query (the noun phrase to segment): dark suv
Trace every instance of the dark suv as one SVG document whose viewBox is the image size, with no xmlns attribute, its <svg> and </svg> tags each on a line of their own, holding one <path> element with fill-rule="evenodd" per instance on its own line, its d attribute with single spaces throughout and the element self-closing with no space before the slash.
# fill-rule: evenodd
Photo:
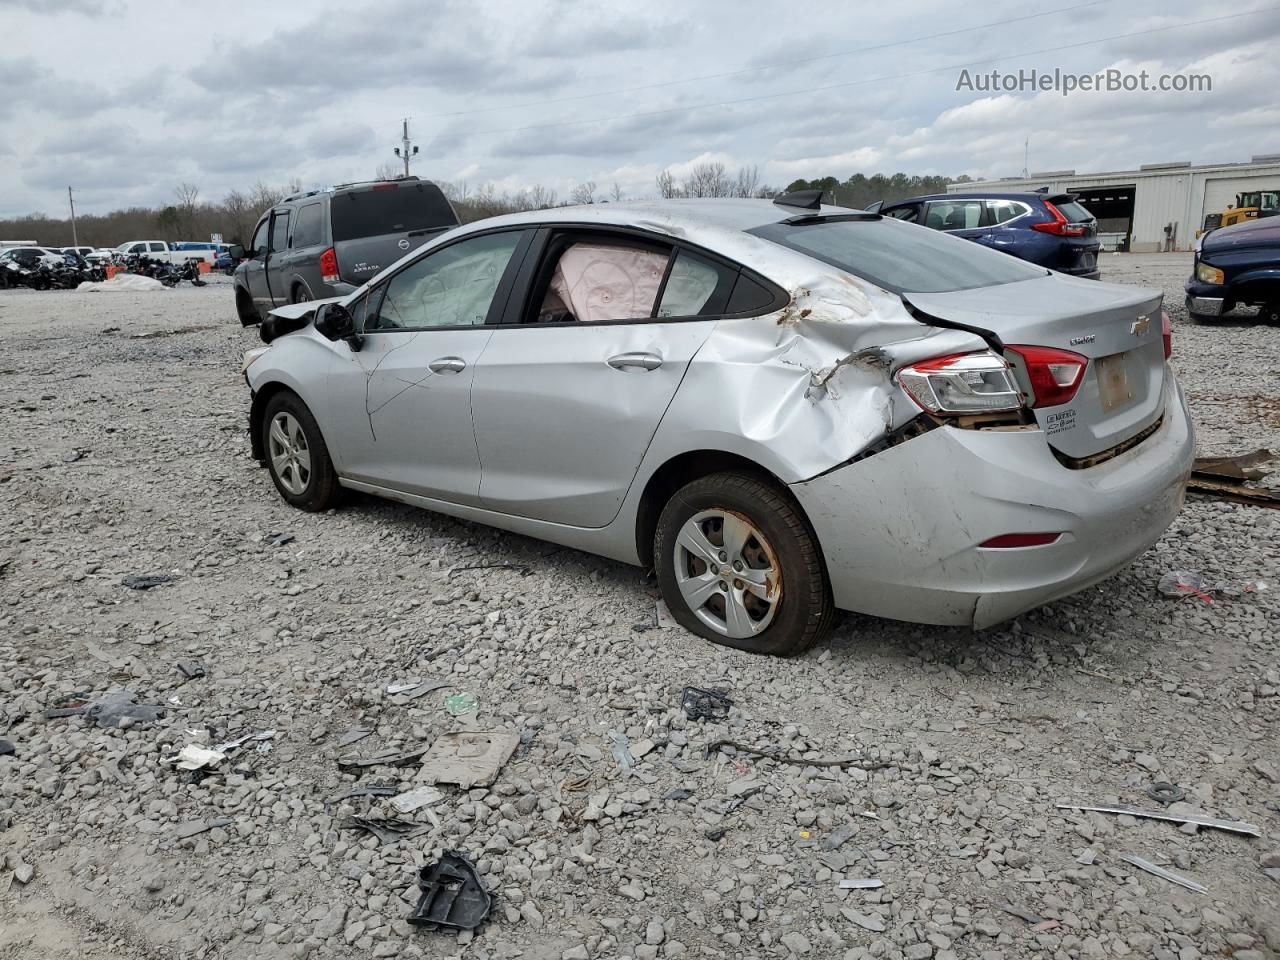
<svg viewBox="0 0 1280 960">
<path fill-rule="evenodd" d="M 400 180 L 347 185 L 292 195 L 263 214 L 252 235 L 251 248 L 231 247 L 230 256 L 245 258 L 234 273 L 236 308 L 242 325 L 261 323 L 271 309 L 282 304 L 347 295 L 386 267 L 436 235 L 458 224 L 456 213 L 438 185 L 412 177 Z"/>
<path fill-rule="evenodd" d="M 1098 280 L 1097 256 L 1099 249 L 1096 220 L 1072 194 L 1018 193 L 945 194 L 917 197 L 877 207 L 880 214 L 916 223 L 971 240 L 1061 273 Z"/>
</svg>

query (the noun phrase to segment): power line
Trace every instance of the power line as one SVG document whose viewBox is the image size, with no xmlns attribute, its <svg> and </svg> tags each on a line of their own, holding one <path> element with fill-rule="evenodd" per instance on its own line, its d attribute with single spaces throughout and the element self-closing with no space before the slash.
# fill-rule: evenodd
<svg viewBox="0 0 1280 960">
<path fill-rule="evenodd" d="M 868 84 L 926 76 L 931 74 L 1019 59 L 1040 54 L 1058 52 L 1110 41 L 1128 39 L 1188 27 L 1220 22 L 1280 9 L 1280 4 L 1240 13 L 1208 18 L 1033 50 L 1022 50 L 1012 54 L 903 73 L 866 78 L 783 92 L 610 116 L 547 122 L 513 127 L 468 131 L 473 135 L 486 135 L 646 118 L 717 107 L 724 107 L 816 93 Z"/>
<path fill-rule="evenodd" d="M 571 102 L 606 96 L 625 94 L 695 82 L 755 74 L 774 67 L 769 65 L 663 81 L 622 88 L 554 98 L 425 115 L 419 119 L 440 119 Z M 887 49 L 914 43 L 955 36 L 967 33 L 1073 11 L 1106 3 L 1111 0 L 1091 0 L 1083 3 L 1027 15 L 910 38 L 901 39 L 839 52 L 808 57 L 786 59 L 786 66 L 795 66 Z"/>
</svg>

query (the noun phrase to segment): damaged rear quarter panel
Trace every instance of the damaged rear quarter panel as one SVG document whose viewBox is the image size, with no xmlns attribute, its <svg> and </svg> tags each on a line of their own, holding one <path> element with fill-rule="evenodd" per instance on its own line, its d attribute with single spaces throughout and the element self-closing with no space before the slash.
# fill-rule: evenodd
<svg viewBox="0 0 1280 960">
<path fill-rule="evenodd" d="M 766 275 L 792 294 L 789 303 L 780 311 L 757 317 L 722 320 L 694 359 L 647 458 L 651 468 L 688 449 L 722 450 L 752 459 L 787 484 L 807 479 L 846 461 L 920 413 L 893 381 L 892 373 L 903 364 L 929 356 L 984 348 L 982 341 L 969 333 L 924 327 L 907 313 L 900 298 L 867 282 L 772 245 Z"/>
</svg>

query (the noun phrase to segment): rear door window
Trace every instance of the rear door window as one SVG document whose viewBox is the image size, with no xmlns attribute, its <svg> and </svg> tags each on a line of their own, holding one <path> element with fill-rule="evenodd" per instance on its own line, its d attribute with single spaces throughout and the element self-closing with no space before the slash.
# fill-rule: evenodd
<svg viewBox="0 0 1280 960">
<path fill-rule="evenodd" d="M 166 248 L 164 243 L 160 242 L 150 242 L 150 252 L 165 252 Z"/>
<path fill-rule="evenodd" d="M 670 248 L 605 238 L 564 243 L 552 264 L 543 266 L 533 299 L 539 304 L 534 321 L 539 323 L 592 322 L 645 319 L 652 318 L 671 256 Z M 686 284 L 684 293 L 672 296 L 696 296 L 696 291 Z"/>
<path fill-rule="evenodd" d="M 334 195 L 330 201 L 330 214 L 333 238 L 335 242 L 389 234 L 396 234 L 455 225 L 457 220 L 447 200 L 434 184 L 413 184 L 380 186 Z"/>
<path fill-rule="evenodd" d="M 310 203 L 299 207 L 294 225 L 291 245 L 294 249 L 317 245 L 323 242 L 322 231 L 322 209 L 320 203 Z"/>
<path fill-rule="evenodd" d="M 992 225 L 1005 223 L 1028 212 L 1029 208 L 1025 205 L 1017 201 L 1005 200 L 988 200 L 987 204 Z"/>
<path fill-rule="evenodd" d="M 737 276 L 737 271 L 683 249 L 677 253 L 675 261 L 671 264 L 655 317 L 661 318 L 718 316 L 724 313 Z"/>
<path fill-rule="evenodd" d="M 984 204 L 982 200 L 961 200 L 959 201 L 935 201 L 927 204 L 925 225 L 933 229 L 946 231 L 961 229 L 974 229 L 983 225 Z"/>
</svg>

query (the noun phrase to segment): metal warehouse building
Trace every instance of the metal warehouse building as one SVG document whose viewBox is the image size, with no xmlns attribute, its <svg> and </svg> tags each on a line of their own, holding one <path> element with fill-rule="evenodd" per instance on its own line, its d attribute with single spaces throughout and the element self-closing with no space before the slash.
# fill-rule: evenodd
<svg viewBox="0 0 1280 960">
<path fill-rule="evenodd" d="M 1142 165 L 1138 170 L 1079 175 L 1073 170 L 1033 173 L 1026 177 L 948 184 L 949 193 L 969 193 L 982 190 L 1009 192 L 1032 191 L 1045 187 L 1051 192 L 1068 192 L 1079 195 L 1080 201 L 1098 218 L 1099 234 L 1104 248 L 1144 252 L 1191 249 L 1207 214 L 1221 212 L 1234 205 L 1237 193 L 1263 190 L 1280 191 L 1280 154 L 1253 157 L 1250 162 L 1198 165 L 1187 162 Z"/>
</svg>

